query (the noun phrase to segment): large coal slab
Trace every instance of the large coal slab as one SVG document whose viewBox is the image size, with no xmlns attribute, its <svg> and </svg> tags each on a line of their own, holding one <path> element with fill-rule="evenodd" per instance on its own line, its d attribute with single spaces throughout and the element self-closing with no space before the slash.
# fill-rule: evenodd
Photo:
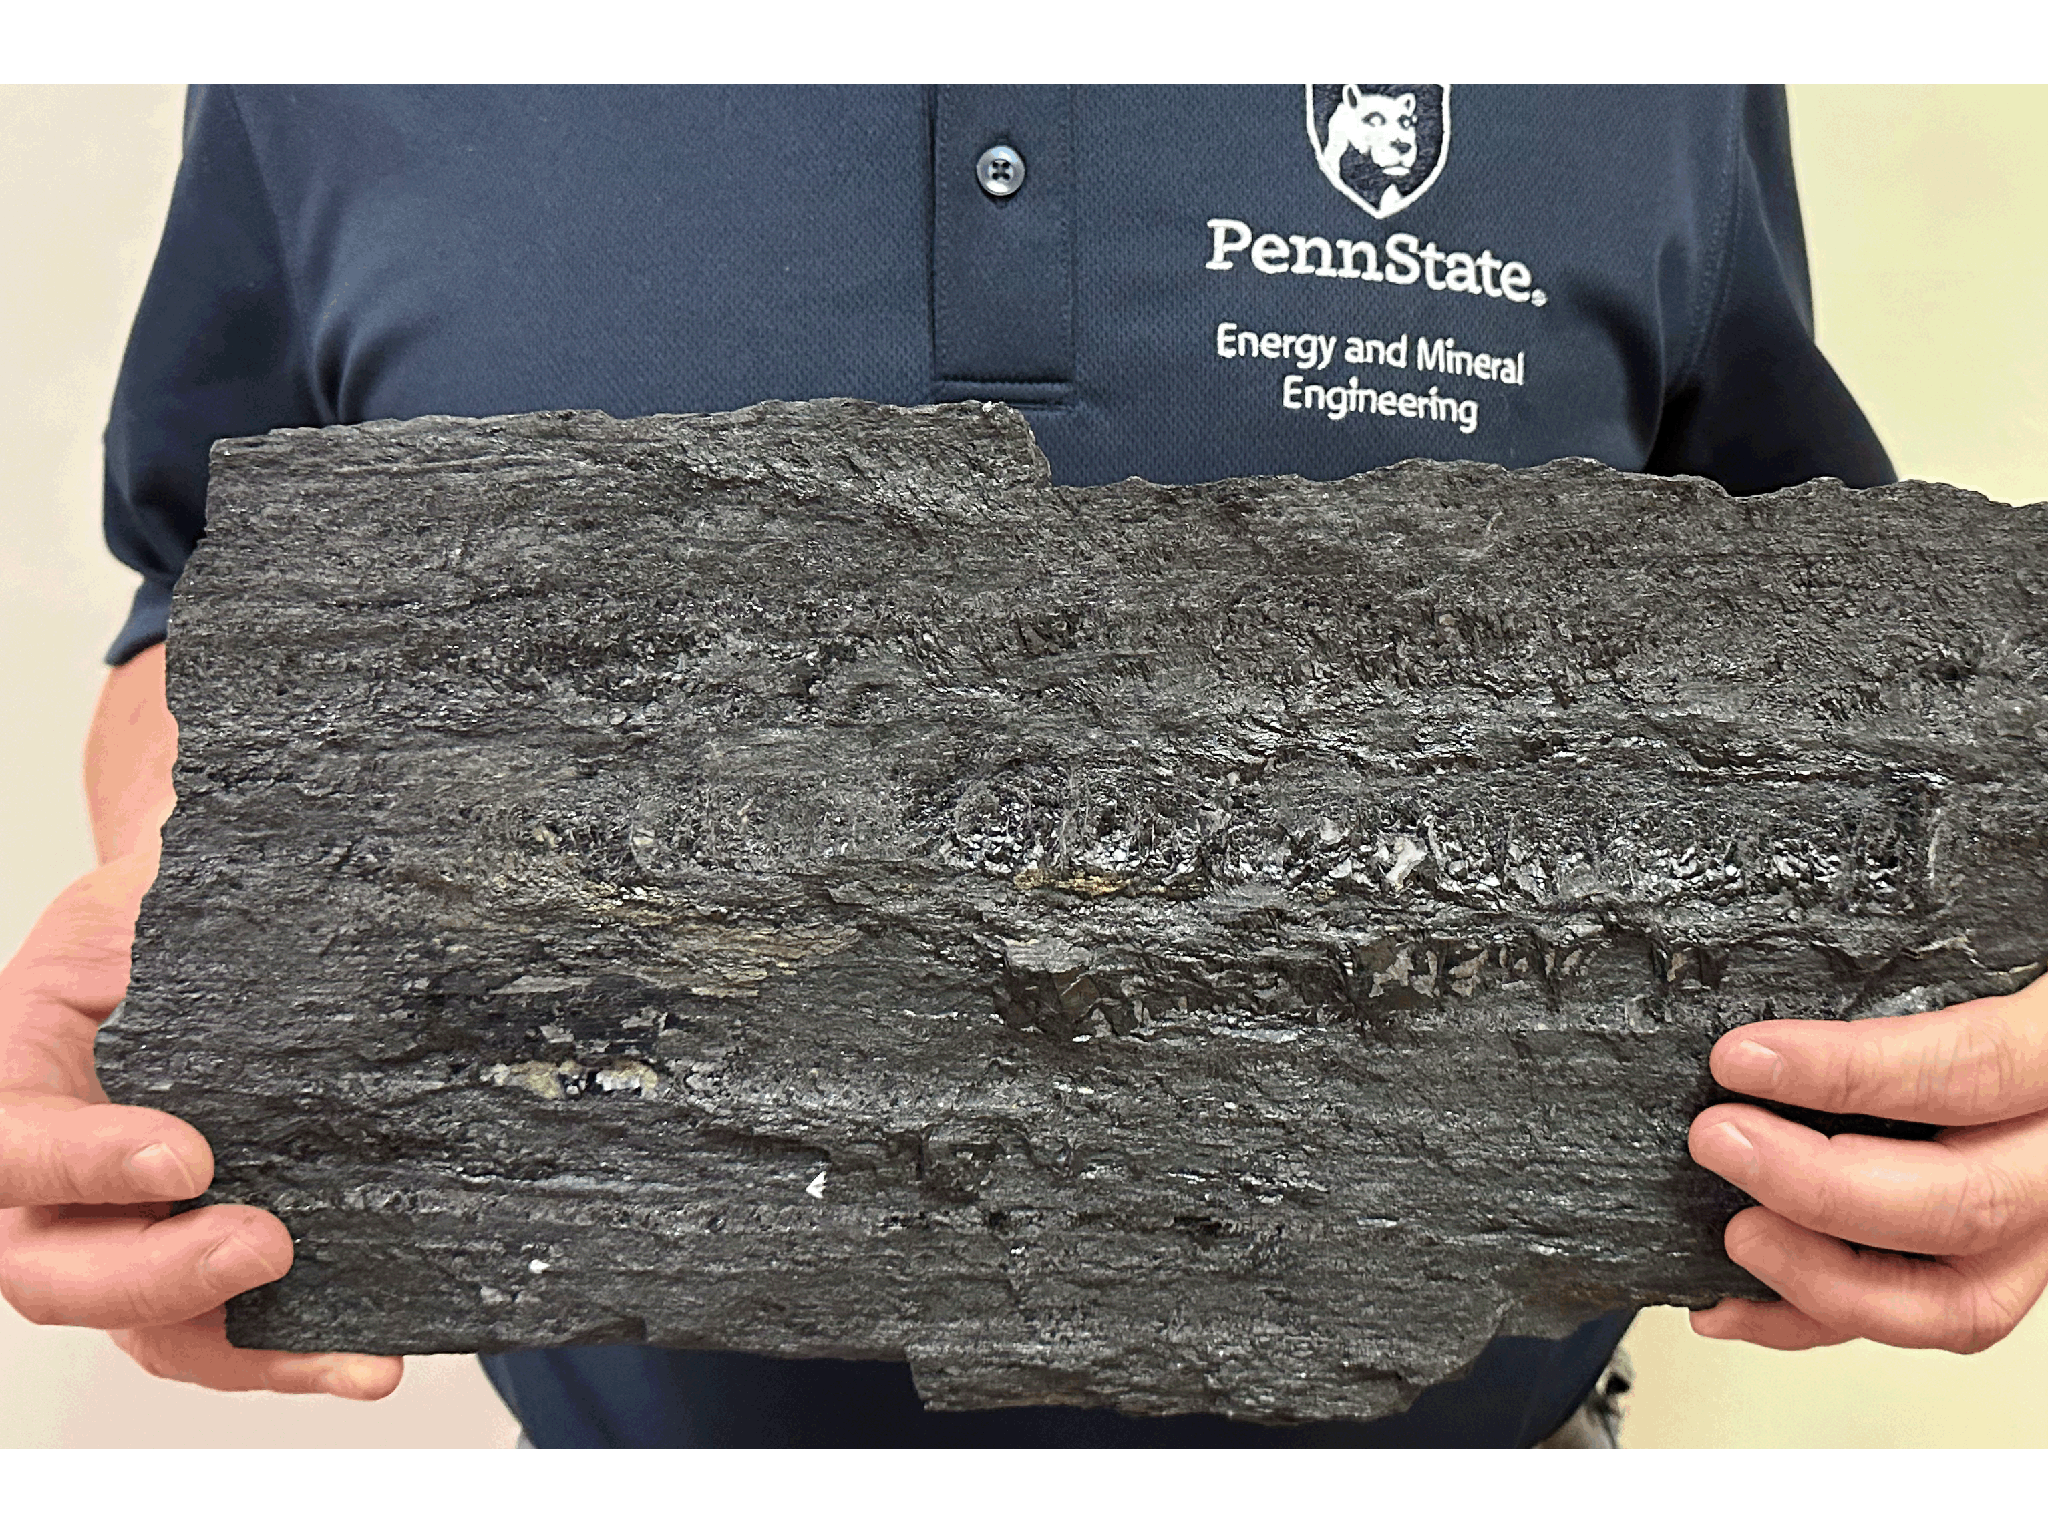
<svg viewBox="0 0 2048 1536">
<path fill-rule="evenodd" d="M 1056 488 L 1021 416 L 998 405 L 898 409 L 840 400 L 628 421 L 583 412 L 288 431 L 216 445 L 207 535 L 178 589 L 169 644 L 180 801 L 142 920 L 130 999 L 100 1041 L 108 1090 L 191 1118 L 218 1150 L 216 1197 L 275 1209 L 298 1237 L 293 1273 L 230 1308 L 240 1344 L 419 1352 L 626 1339 L 796 1355 L 908 1358 L 926 1400 L 948 1408 L 1050 1402 L 1277 1419 L 1378 1416 L 1465 1367 L 1500 1330 L 1557 1332 L 1605 1308 L 1763 1294 L 1719 1246 L 1739 1197 L 1684 1154 L 1717 1033 L 1760 1016 L 1871 1016 L 2016 988 L 2048 950 L 2044 568 L 2048 513 L 1921 483 L 1855 493 L 1829 481 L 1757 498 L 1565 460 L 1533 471 L 1415 461 L 1348 480 Z"/>
</svg>

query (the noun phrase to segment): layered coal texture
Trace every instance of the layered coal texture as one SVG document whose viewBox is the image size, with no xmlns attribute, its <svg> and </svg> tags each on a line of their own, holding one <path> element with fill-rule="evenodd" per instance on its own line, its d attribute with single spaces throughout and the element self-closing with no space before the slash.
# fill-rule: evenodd
<svg viewBox="0 0 2048 1536">
<path fill-rule="evenodd" d="M 1349 480 L 1055 488 L 1021 416 L 974 403 L 908 410 L 837 401 L 627 421 L 582 412 L 287 431 L 215 447 L 207 535 L 177 591 L 168 654 L 182 753 L 161 878 L 145 904 L 132 992 L 100 1046 L 109 1091 L 186 1115 L 217 1149 L 216 1198 L 278 1211 L 299 1242 L 292 1274 L 230 1308 L 240 1344 L 418 1353 L 625 1339 L 783 1354 L 908 1358 L 925 1399 L 945 1408 L 1052 1402 L 1276 1419 L 1378 1416 L 1464 1367 L 1498 1331 L 1558 1332 L 1607 1308 L 1766 1294 L 1722 1254 L 1720 1229 L 1741 1198 L 1685 1156 L 1714 1037 L 1758 1017 L 1879 1015 L 2017 987 L 2048 950 L 2043 508 L 1918 483 L 1856 493 L 1826 481 L 1759 498 L 1567 460 L 1530 471 L 1415 461 Z"/>
</svg>

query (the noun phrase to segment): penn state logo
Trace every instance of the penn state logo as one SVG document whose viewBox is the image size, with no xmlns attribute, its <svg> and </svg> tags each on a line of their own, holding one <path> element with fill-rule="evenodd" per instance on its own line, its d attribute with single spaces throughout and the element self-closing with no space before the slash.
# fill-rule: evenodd
<svg viewBox="0 0 2048 1536">
<path fill-rule="evenodd" d="M 1433 185 L 1445 163 L 1450 137 L 1449 84 L 1313 84 L 1305 86 L 1308 135 L 1318 164 L 1329 183 L 1376 219 L 1384 219 L 1412 205 Z"/>
</svg>

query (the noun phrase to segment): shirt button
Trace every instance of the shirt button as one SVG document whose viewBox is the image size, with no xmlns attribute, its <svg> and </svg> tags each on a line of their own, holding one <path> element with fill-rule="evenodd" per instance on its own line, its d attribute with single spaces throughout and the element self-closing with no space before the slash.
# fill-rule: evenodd
<svg viewBox="0 0 2048 1536">
<path fill-rule="evenodd" d="M 999 144 L 986 150 L 977 161 L 976 174 L 981 187 L 990 197 L 1006 198 L 1016 193 L 1024 183 L 1026 172 L 1024 158 L 1013 148 L 1004 144 Z"/>
</svg>

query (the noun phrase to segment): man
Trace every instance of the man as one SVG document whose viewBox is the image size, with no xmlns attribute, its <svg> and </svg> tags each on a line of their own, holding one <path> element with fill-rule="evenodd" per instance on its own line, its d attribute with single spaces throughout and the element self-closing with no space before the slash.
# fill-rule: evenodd
<svg viewBox="0 0 2048 1536">
<path fill-rule="evenodd" d="M 151 875 L 176 735 L 161 698 L 169 590 L 202 527 L 206 444 L 283 425 L 581 406 L 619 414 L 732 408 L 761 398 L 1008 399 L 1028 415 L 1058 479 L 1191 481 L 1284 471 L 1329 479 L 1412 455 L 1527 464 L 1576 453 L 1628 469 L 1707 475 L 1744 494 L 1829 474 L 1863 485 L 1891 476 L 1871 430 L 1815 348 L 1781 94 L 1767 90 L 1553 90 L 1357 84 L 1240 90 L 997 88 L 824 91 L 200 91 L 191 99 L 185 165 L 124 368 L 108 436 L 109 541 L 144 577 L 90 741 L 87 780 L 104 865 L 59 898 L 0 982 L 0 1292 L 33 1320 L 108 1328 L 150 1370 L 207 1385 L 379 1396 L 397 1383 L 398 1361 L 230 1350 L 218 1306 L 289 1265 L 290 1239 L 274 1216 L 225 1206 L 166 1215 L 211 1176 L 204 1139 L 167 1115 L 97 1103 L 90 1038 L 123 989 L 135 904 Z M 1754 1023 L 1717 1044 L 1713 1070 L 1728 1088 L 1782 1101 L 1958 1126 L 1930 1144 L 1816 1135 L 1753 1106 L 1719 1106 L 1694 1124 L 1693 1153 L 1762 1202 L 1729 1225 L 1728 1250 L 1786 1300 L 1724 1304 L 1695 1320 L 1700 1331 L 1792 1349 L 1861 1336 L 1921 1347 L 1982 1348 L 2023 1317 L 2048 1277 L 2048 994 L 2040 989 L 1889 1024 Z M 1562 1342 L 1500 1339 L 1471 1373 L 1388 1421 L 1285 1430 L 1052 1409 L 947 1416 L 919 1411 L 902 1367 L 611 1348 L 506 1354 L 487 1365 L 537 1443 L 1178 1443 L 1537 1444 L 1585 1402 L 1628 1319 L 1613 1316 Z"/>
</svg>

